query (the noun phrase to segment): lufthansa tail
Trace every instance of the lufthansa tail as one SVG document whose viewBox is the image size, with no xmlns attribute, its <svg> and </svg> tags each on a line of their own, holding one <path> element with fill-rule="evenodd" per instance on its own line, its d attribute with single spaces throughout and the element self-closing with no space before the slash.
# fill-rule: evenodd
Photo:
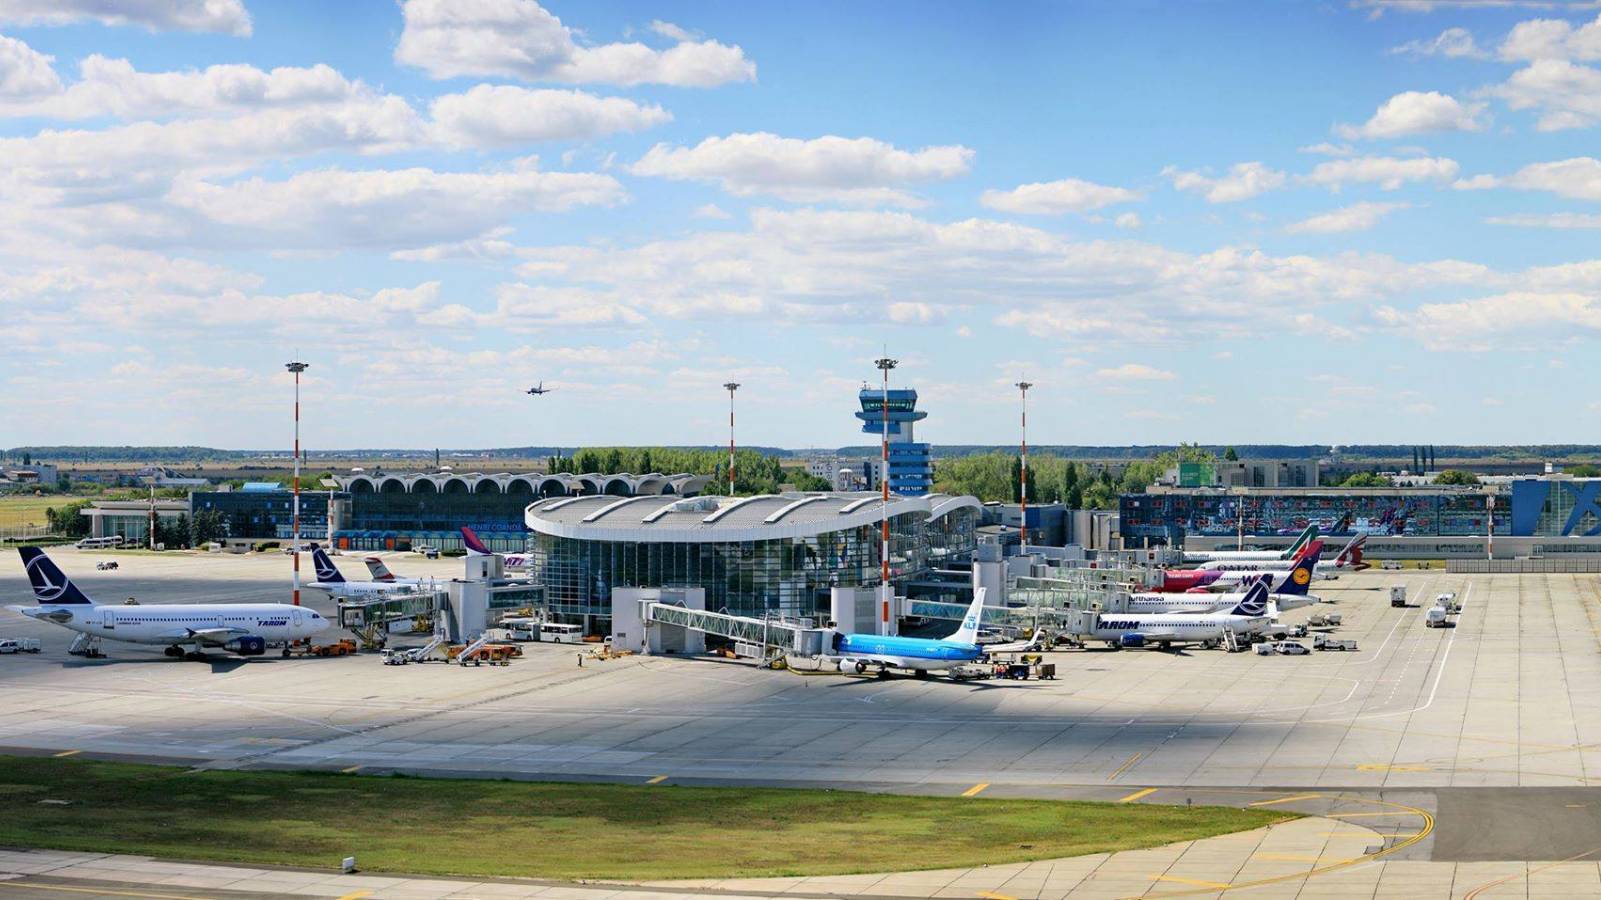
<svg viewBox="0 0 1601 900">
<path fill-rule="evenodd" d="M 1313 573 L 1321 555 L 1321 546 L 1314 548 L 1291 569 L 1275 593 L 1285 595 L 1304 595 L 1308 594 Z"/>
<path fill-rule="evenodd" d="M 964 618 L 961 627 L 945 639 L 949 641 L 967 644 L 976 644 L 978 633 L 980 629 L 986 592 L 986 588 L 978 588 L 975 592 L 975 597 Z"/>
<path fill-rule="evenodd" d="M 494 555 L 469 527 L 463 526 L 460 529 L 463 538 L 463 542 L 469 556 L 483 556 Z"/>
<path fill-rule="evenodd" d="M 318 581 L 325 583 L 343 583 L 345 579 L 324 551 L 319 547 L 313 546 L 312 551 L 312 557 Z"/>
<path fill-rule="evenodd" d="M 36 547 L 18 547 L 37 603 L 49 605 L 88 605 L 94 602 L 73 584 L 42 550 Z"/>
</svg>

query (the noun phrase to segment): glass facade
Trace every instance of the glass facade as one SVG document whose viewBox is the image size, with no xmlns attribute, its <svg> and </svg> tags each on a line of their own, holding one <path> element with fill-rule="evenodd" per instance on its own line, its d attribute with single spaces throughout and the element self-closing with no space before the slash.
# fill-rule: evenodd
<svg viewBox="0 0 1601 900">
<path fill-rule="evenodd" d="M 1119 497 L 1120 527 L 1127 534 L 1176 526 L 1191 535 L 1227 537 L 1243 533 L 1247 536 L 1293 536 L 1315 523 L 1323 533 L 1337 536 L 1364 533 L 1383 535 L 1455 536 L 1484 535 L 1487 529 L 1486 495 L 1477 491 L 1415 492 L 1264 494 L 1242 496 L 1214 493 L 1126 494 Z M 1512 504 L 1500 496 L 1494 511 L 1496 534 L 1512 534 Z"/>
<path fill-rule="evenodd" d="M 292 539 L 293 523 L 293 491 L 272 491 L 193 492 L 190 496 L 191 516 L 201 511 L 214 510 L 222 514 L 226 537 L 256 539 Z M 301 494 L 300 531 L 303 540 L 321 540 L 327 535 L 329 492 L 303 490 Z M 334 492 L 333 499 L 337 503 L 349 498 L 348 494 Z"/>
<path fill-rule="evenodd" d="M 335 535 L 335 544 L 342 549 L 367 550 L 404 550 L 420 544 L 444 550 L 463 549 L 459 528 L 467 525 L 493 550 L 508 552 L 522 550 L 528 537 L 523 512 L 534 496 L 523 482 L 514 482 L 512 491 L 502 494 L 498 489 L 473 493 L 449 491 L 377 492 L 364 491 L 350 494 L 349 514 Z"/>
<path fill-rule="evenodd" d="M 1523 536 L 1601 536 L 1601 479 L 1565 479 L 1527 479 L 1515 481 L 1512 486 L 1512 534 Z"/>
<path fill-rule="evenodd" d="M 588 615 L 610 617 L 611 589 L 629 587 L 704 587 L 707 609 L 743 615 L 801 617 L 827 616 L 831 588 L 880 585 L 880 526 L 876 523 L 812 536 L 745 541 L 657 542 L 615 541 L 568 538 L 537 533 L 530 536 L 528 547 L 533 556 L 533 577 L 545 587 L 550 612 L 569 616 Z M 936 522 L 937 528 L 926 528 L 927 514 L 919 512 L 891 517 L 891 581 L 911 578 L 928 570 L 933 543 L 944 553 L 972 544 L 976 515 L 962 518 L 969 526 L 966 537 L 958 535 L 962 523 Z M 963 508 L 942 519 L 974 512 Z"/>
</svg>

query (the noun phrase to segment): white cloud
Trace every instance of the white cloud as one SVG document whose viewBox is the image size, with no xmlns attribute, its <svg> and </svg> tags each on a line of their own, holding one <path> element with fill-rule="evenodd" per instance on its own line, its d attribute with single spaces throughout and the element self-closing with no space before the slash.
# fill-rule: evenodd
<svg viewBox="0 0 1601 900">
<path fill-rule="evenodd" d="M 1513 109 L 1533 109 L 1538 111 L 1537 128 L 1542 131 L 1552 131 L 1591 126 L 1601 121 L 1601 70 L 1554 59 L 1541 59 L 1512 74 L 1506 82 L 1488 89 L 1487 93 L 1502 99 Z"/>
<path fill-rule="evenodd" d="M 981 204 L 989 208 L 1006 212 L 1041 215 L 1059 215 L 1071 212 L 1087 212 L 1111 205 L 1138 201 L 1143 197 L 1137 192 L 1122 188 L 1103 185 L 1075 178 L 1068 178 L 1051 182 L 1023 184 L 1009 191 L 987 190 L 980 197 Z"/>
<path fill-rule="evenodd" d="M 38 52 L 20 40 L 0 35 L 0 102 L 16 99 L 25 100 L 53 93 L 61 89 L 59 79 L 51 64 L 53 58 Z"/>
<path fill-rule="evenodd" d="M 404 27 L 394 55 L 398 63 L 419 67 L 437 79 L 479 74 L 535 81 L 629 85 L 652 83 L 691 87 L 709 87 L 727 83 L 754 80 L 757 69 L 740 48 L 709 40 L 686 40 L 687 34 L 669 25 L 678 44 L 661 51 L 639 43 L 614 43 L 590 47 L 578 44 L 573 31 L 533 0 L 406 0 L 403 7 Z"/>
<path fill-rule="evenodd" d="M 935 146 L 909 152 L 875 139 L 829 136 L 808 140 L 781 137 L 767 132 L 707 138 L 693 148 L 658 144 L 630 168 L 632 174 L 682 180 L 710 180 L 719 182 L 725 191 L 741 196 L 767 194 L 799 202 L 829 201 L 862 204 L 918 205 L 919 201 L 899 188 L 911 183 L 952 178 L 967 173 L 974 152 L 962 146 Z"/>
<path fill-rule="evenodd" d="M 518 249 L 514 243 L 506 239 L 512 229 L 503 226 L 492 230 L 483 235 L 465 240 L 431 245 L 423 247 L 392 252 L 389 258 L 402 261 L 433 262 L 469 260 L 476 261 L 491 261 L 515 257 Z"/>
<path fill-rule="evenodd" d="M 1458 179 L 1452 183 L 1452 189 L 1457 190 L 1483 190 L 1492 189 L 1500 185 L 1500 181 L 1496 176 L 1488 174 L 1480 174 L 1466 178 Z"/>
<path fill-rule="evenodd" d="M 1551 19 L 1536 19 L 1523 22 L 1514 27 L 1498 50 L 1498 56 L 1508 61 L 1561 60 L 1601 60 L 1601 15 L 1595 20 L 1577 28 L 1567 21 Z"/>
<path fill-rule="evenodd" d="M 1136 230 L 1142 227 L 1142 221 L 1139 215 L 1133 212 L 1127 212 L 1117 216 L 1114 221 L 1114 225 L 1119 228 L 1130 230 Z"/>
<path fill-rule="evenodd" d="M 678 25 L 660 20 L 653 20 L 648 27 L 654 33 L 666 38 L 680 42 L 686 42 L 696 40 L 698 36 Z"/>
<path fill-rule="evenodd" d="M 669 122 L 672 116 L 658 105 L 643 106 L 625 98 L 602 98 L 585 92 L 569 90 L 532 90 L 514 86 L 481 84 L 462 94 L 445 95 L 434 101 L 431 108 L 436 136 L 448 145 L 459 147 L 488 147 L 513 145 L 534 141 L 587 139 L 620 132 L 633 132 Z"/>
<path fill-rule="evenodd" d="M 1558 213 L 1540 214 L 1526 213 L 1487 217 L 1484 221 L 1489 224 L 1560 229 L 1601 229 L 1601 214 L 1560 212 Z"/>
<path fill-rule="evenodd" d="M 66 0 L 0 0 L 0 22 L 27 25 L 60 25 L 89 21 L 115 26 L 142 26 L 149 29 L 223 33 L 241 37 L 251 35 L 251 20 L 241 0 Z"/>
<path fill-rule="evenodd" d="M 1175 189 L 1200 193 L 1211 203 L 1235 202 L 1251 198 L 1283 186 L 1287 178 L 1283 172 L 1271 169 L 1260 162 L 1253 161 L 1233 165 L 1225 176 L 1214 178 L 1194 171 L 1182 171 L 1170 166 L 1163 170 L 1163 174 L 1171 179 Z"/>
<path fill-rule="evenodd" d="M 1406 208 L 1411 204 L 1401 203 L 1360 202 L 1291 224 L 1284 229 L 1290 233 L 1342 233 L 1366 230 L 1371 228 L 1392 211 Z"/>
<path fill-rule="evenodd" d="M 1483 58 L 1488 56 L 1487 52 L 1478 47 L 1472 34 L 1466 28 L 1452 27 L 1446 29 L 1433 39 L 1417 39 L 1391 49 L 1391 53 L 1415 57 L 1436 56 L 1451 58 Z"/>
<path fill-rule="evenodd" d="M 733 218 L 730 214 L 715 204 L 713 203 L 707 203 L 696 208 L 692 213 L 695 218 L 721 220 L 727 220 Z"/>
<path fill-rule="evenodd" d="M 188 113 L 240 112 L 277 107 L 297 107 L 371 99 L 373 95 L 358 82 L 349 81 L 332 68 L 321 64 L 305 68 L 281 67 L 267 71 L 243 64 L 214 65 L 202 70 L 163 72 L 140 72 L 127 60 L 93 55 L 80 62 L 80 79 L 64 89 L 58 82 L 52 90 L 6 103 L 0 91 L 0 114 L 41 116 L 56 119 L 78 119 L 108 116 L 126 119 L 167 118 Z"/>
<path fill-rule="evenodd" d="M 221 185 L 184 178 L 173 187 L 169 201 L 204 218 L 207 239 L 227 244 L 257 244 L 271 248 L 418 247 L 480 234 L 514 216 L 528 212 L 558 212 L 585 205 L 612 206 L 627 198 L 620 184 L 607 174 L 551 173 L 531 169 L 491 173 L 452 173 L 415 168 L 399 170 L 348 171 L 335 169 L 301 173 L 279 182 L 256 178 Z"/>
<path fill-rule="evenodd" d="M 1382 190 L 1394 190 L 1411 181 L 1449 181 L 1455 179 L 1460 168 L 1453 159 L 1428 157 L 1403 159 L 1392 157 L 1369 157 L 1335 160 L 1318 164 L 1306 178 L 1307 182 L 1337 190 L 1351 183 L 1377 183 Z"/>
<path fill-rule="evenodd" d="M 1323 142 L 1298 148 L 1298 152 L 1335 157 L 1346 157 L 1355 155 L 1356 151 L 1351 144 L 1335 144 L 1328 142 Z"/>
<path fill-rule="evenodd" d="M 1449 95 L 1433 92 L 1407 91 L 1393 96 L 1383 103 L 1369 120 L 1361 126 L 1341 125 L 1336 127 L 1336 133 L 1347 140 L 1362 139 L 1386 139 L 1418 134 L 1448 131 L 1480 131 L 1486 126 L 1483 118 L 1484 104 L 1464 104 Z"/>
<path fill-rule="evenodd" d="M 1588 333 L 1601 333 L 1601 298 L 1589 293 L 1515 291 L 1462 302 L 1425 304 L 1411 311 L 1382 307 L 1375 312 L 1380 323 L 1414 332 L 1433 349 L 1504 349 L 1511 340 L 1568 337 L 1576 330 Z"/>
<path fill-rule="evenodd" d="M 519 284 L 502 284 L 496 289 L 497 308 L 491 319 L 511 331 L 530 331 L 551 327 L 611 327 L 641 325 L 646 321 L 644 316 L 627 304 L 617 301 L 602 301 L 589 292 L 545 286 Z"/>
<path fill-rule="evenodd" d="M 1173 380 L 1177 377 L 1174 373 L 1138 363 L 1127 363 L 1120 366 L 1096 370 L 1091 377 L 1100 381 L 1139 381 L 1144 382 Z"/>
<path fill-rule="evenodd" d="M 1507 187 L 1548 192 L 1572 199 L 1591 200 L 1601 200 L 1601 161 L 1591 157 L 1579 157 L 1565 160 L 1532 164 L 1524 167 L 1514 174 L 1500 180 L 1500 184 Z"/>
</svg>

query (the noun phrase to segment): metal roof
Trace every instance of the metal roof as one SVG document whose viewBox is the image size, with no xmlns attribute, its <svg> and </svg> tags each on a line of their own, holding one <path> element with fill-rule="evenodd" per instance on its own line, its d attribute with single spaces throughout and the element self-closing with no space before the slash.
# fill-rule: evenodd
<svg viewBox="0 0 1601 900">
<path fill-rule="evenodd" d="M 739 541 L 809 536 L 877 523 L 883 516 L 882 498 L 876 493 L 854 492 L 850 493 L 791 493 L 732 498 L 703 496 L 662 503 L 619 503 L 615 496 L 587 496 L 532 503 L 525 510 L 525 522 L 531 531 L 563 537 L 599 540 L 659 542 Z M 981 504 L 973 497 L 936 494 L 919 497 L 890 495 L 889 515 L 918 514 L 924 517 L 941 516 L 960 508 L 981 509 Z"/>
</svg>

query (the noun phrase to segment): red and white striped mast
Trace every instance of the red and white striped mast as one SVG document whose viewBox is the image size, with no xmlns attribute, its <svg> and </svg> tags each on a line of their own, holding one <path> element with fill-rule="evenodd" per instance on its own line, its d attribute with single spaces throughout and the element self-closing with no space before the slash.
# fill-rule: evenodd
<svg viewBox="0 0 1601 900">
<path fill-rule="evenodd" d="M 881 370 L 883 379 L 882 402 L 881 488 L 882 493 L 881 556 L 881 588 L 882 592 L 880 634 L 889 634 L 891 585 L 890 576 L 889 464 L 888 453 L 889 418 L 889 407 L 888 382 L 889 372 L 897 366 L 897 360 L 888 357 L 886 356 L 875 361 L 875 366 Z"/>
<path fill-rule="evenodd" d="M 300 600 L 300 461 L 301 457 L 300 438 L 300 374 L 310 366 L 306 363 L 295 361 L 286 364 L 286 369 L 294 375 L 294 462 L 292 528 L 293 584 L 292 603 L 296 606 L 301 605 Z"/>
<path fill-rule="evenodd" d="M 735 432 L 734 399 L 735 391 L 742 385 L 731 381 L 722 386 L 729 391 L 729 435 L 728 493 L 731 498 L 735 492 Z"/>
<path fill-rule="evenodd" d="M 1026 424 L 1026 394 L 1033 384 L 1026 381 L 1019 381 L 1015 386 L 1020 390 L 1021 400 L 1021 444 L 1019 489 L 1020 503 L 1020 532 L 1021 536 L 1020 553 L 1026 554 L 1028 542 L 1027 517 L 1028 487 Z"/>
</svg>

